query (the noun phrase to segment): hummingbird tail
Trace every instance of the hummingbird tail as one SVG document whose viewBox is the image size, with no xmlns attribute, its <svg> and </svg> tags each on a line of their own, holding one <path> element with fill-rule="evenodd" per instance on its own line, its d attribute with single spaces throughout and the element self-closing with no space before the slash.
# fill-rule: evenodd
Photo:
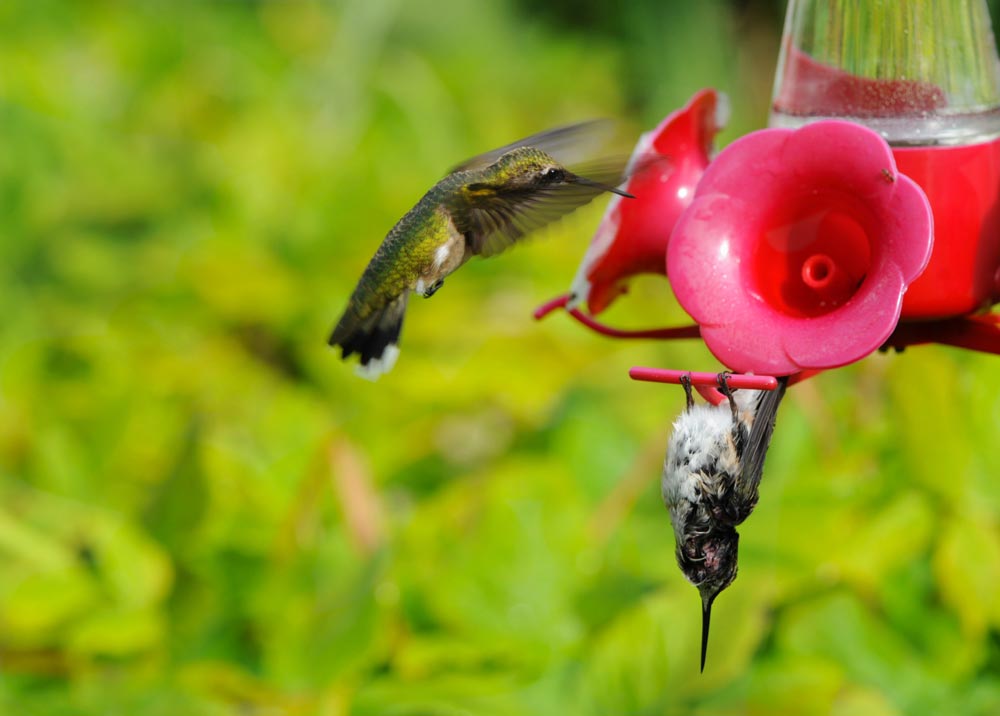
<svg viewBox="0 0 1000 716">
<path fill-rule="evenodd" d="M 360 358 L 356 371 L 360 376 L 373 381 L 383 374 L 391 370 L 395 363 L 399 353 L 398 345 L 407 303 L 407 294 L 403 293 L 381 310 L 364 320 L 359 321 L 350 307 L 331 334 L 329 341 L 330 346 L 341 346 L 343 360 L 354 354 L 358 354 Z"/>
</svg>

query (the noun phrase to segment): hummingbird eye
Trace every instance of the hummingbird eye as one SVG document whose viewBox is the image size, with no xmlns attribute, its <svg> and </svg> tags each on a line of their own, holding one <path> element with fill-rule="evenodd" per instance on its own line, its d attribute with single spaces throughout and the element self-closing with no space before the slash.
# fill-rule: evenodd
<svg viewBox="0 0 1000 716">
<path fill-rule="evenodd" d="M 541 177 L 546 183 L 552 183 L 563 180 L 565 177 L 565 171 L 556 167 L 549 167 L 542 172 Z"/>
</svg>

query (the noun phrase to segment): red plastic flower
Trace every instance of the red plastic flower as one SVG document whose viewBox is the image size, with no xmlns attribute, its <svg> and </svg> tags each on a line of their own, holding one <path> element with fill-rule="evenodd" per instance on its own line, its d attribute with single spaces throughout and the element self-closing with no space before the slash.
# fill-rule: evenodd
<svg viewBox="0 0 1000 716">
<path fill-rule="evenodd" d="M 882 345 L 898 323 L 903 293 L 929 262 L 933 241 L 932 213 L 920 186 L 898 172 L 890 148 L 877 133 L 854 123 L 832 120 L 814 123 L 798 130 L 768 129 L 746 135 L 721 152 L 701 178 L 693 201 L 676 223 L 668 250 L 667 271 L 673 290 L 683 308 L 700 324 L 702 337 L 714 355 L 732 370 L 781 375 L 803 370 L 831 368 L 858 360 Z"/>
<path fill-rule="evenodd" d="M 639 273 L 663 273 L 667 244 L 677 218 L 690 203 L 696 186 L 710 160 L 714 135 L 723 127 L 728 111 L 725 96 L 708 89 L 696 93 L 685 107 L 669 115 L 652 131 L 642 135 L 632 155 L 629 167 L 635 170 L 625 187 L 636 199 L 612 197 L 601 223 L 579 269 L 571 290 L 571 306 L 585 301 L 591 314 L 597 315 L 626 290 L 624 279 Z"/>
</svg>

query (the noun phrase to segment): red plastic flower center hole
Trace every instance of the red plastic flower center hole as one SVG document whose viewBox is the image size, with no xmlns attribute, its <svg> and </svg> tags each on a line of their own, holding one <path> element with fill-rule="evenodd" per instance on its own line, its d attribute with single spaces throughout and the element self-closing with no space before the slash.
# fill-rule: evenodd
<svg viewBox="0 0 1000 716">
<path fill-rule="evenodd" d="M 823 254 L 816 254 L 807 258 L 802 267 L 802 278 L 804 283 L 815 290 L 826 290 L 834 281 L 838 273 L 837 266 L 830 257 Z"/>
<path fill-rule="evenodd" d="M 858 290 L 869 270 L 872 240 L 866 227 L 871 225 L 866 211 L 853 197 L 832 192 L 811 194 L 775 207 L 765 222 L 752 266 L 753 280 L 757 295 L 776 311 L 795 317 L 813 317 L 829 313 L 847 302 Z"/>
</svg>

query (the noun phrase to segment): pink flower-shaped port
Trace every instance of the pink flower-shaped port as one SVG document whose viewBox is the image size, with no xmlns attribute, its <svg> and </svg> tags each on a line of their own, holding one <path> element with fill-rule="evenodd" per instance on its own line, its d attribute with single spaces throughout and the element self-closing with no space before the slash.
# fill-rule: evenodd
<svg viewBox="0 0 1000 716">
<path fill-rule="evenodd" d="M 714 137 L 724 124 L 728 113 L 726 98 L 710 88 L 696 93 L 685 107 L 670 114 L 653 130 L 642 135 L 633 152 L 629 166 L 634 172 L 624 188 L 636 198 L 629 199 L 613 196 L 571 287 L 571 306 L 585 302 L 591 314 L 597 315 L 626 290 L 624 278 L 641 273 L 663 273 L 667 243 L 676 220 L 692 200 L 696 186 L 710 160 Z"/>
<path fill-rule="evenodd" d="M 715 357 L 735 371 L 783 375 L 802 370 L 830 368 L 856 361 L 875 350 L 887 339 L 898 322 L 903 293 L 929 262 L 933 240 L 932 214 L 926 196 L 915 182 L 898 173 L 890 148 L 879 135 L 861 125 L 829 119 L 796 130 L 768 129 L 748 134 L 722 151 L 704 174 L 691 205 L 678 220 L 668 248 L 667 273 L 680 305 L 700 324 L 702 337 Z"/>
</svg>

